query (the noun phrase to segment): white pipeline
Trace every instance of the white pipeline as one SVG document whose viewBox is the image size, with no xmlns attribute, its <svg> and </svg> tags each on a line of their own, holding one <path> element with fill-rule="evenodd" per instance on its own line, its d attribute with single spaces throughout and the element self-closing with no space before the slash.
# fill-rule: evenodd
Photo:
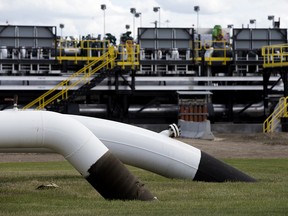
<svg viewBox="0 0 288 216">
<path fill-rule="evenodd" d="M 113 121 L 105 120 L 96 118 L 73 115 L 62 116 L 65 122 L 67 117 L 72 118 L 85 126 L 118 158 L 124 163 L 144 169 L 161 175 L 166 177 L 173 178 L 190 179 L 202 181 L 214 181 L 218 182 L 229 181 L 255 181 L 255 180 L 238 170 L 220 161 L 192 146 L 172 138 L 168 137 L 167 133 L 156 133 L 152 131 L 138 127 Z M 67 134 L 71 135 L 68 140 L 73 141 L 73 134 L 78 132 L 69 127 L 69 120 L 67 131 L 71 131 Z M 4 146 L 0 144 L 0 151 L 7 152 L 12 148 L 8 145 Z M 63 136 L 57 133 L 50 133 L 50 136 Z M 18 145 L 16 149 L 21 151 L 21 145 Z M 25 146 L 40 148 L 45 146 Z M 26 119 L 22 123 L 24 124 L 30 120 Z M 56 123 L 51 120 L 51 126 Z M 30 137 L 27 134 L 27 139 Z"/>
<path fill-rule="evenodd" d="M 72 115 L 63 115 L 47 112 L 47 115 L 58 116 L 50 120 L 51 126 L 55 127 L 59 126 L 62 131 L 64 128 L 69 137 L 62 140 L 63 135 L 59 134 L 58 138 L 63 142 L 65 140 L 72 140 L 65 144 L 68 146 L 73 139 L 74 133 L 82 133 L 81 131 L 70 127 L 72 118 L 86 127 L 118 158 L 124 163 L 137 167 L 171 178 L 178 178 L 193 179 L 198 169 L 201 155 L 201 151 L 199 149 L 176 140 L 169 137 L 169 134 L 160 134 L 149 130 L 134 126 L 113 121 L 96 118 Z M 43 145 L 25 146 L 25 149 L 18 145 L 16 148 L 14 141 L 10 139 L 10 143 L 14 143 L 13 146 L 9 145 L 4 146 L 0 144 L 0 152 L 51 152 L 51 147 L 46 146 L 46 150 Z M 15 114 L 14 123 L 19 122 L 16 116 L 21 112 L 29 112 L 25 120 L 23 120 L 23 125 L 29 125 L 30 111 L 5 111 L 5 113 L 11 112 Z M 46 135 L 47 139 L 55 139 L 58 129 L 55 129 L 56 133 L 49 135 L 51 138 Z M 37 115 L 43 115 L 44 112 L 37 111 Z M 17 133 L 26 133 L 19 128 Z M 32 133 L 26 135 L 33 137 Z M 61 120 L 61 124 L 55 123 Z M 81 136 L 86 136 L 84 132 Z M 95 144 L 94 148 L 98 148 Z M 56 151 L 53 147 L 52 150 Z M 6 122 L 3 126 L 5 127 Z"/>
<path fill-rule="evenodd" d="M 71 115 L 74 119 L 76 119 L 92 131 L 103 143 L 116 156 L 124 163 L 157 173 L 166 177 L 175 178 L 193 179 L 198 169 L 201 156 L 201 151 L 194 147 L 162 134 L 157 133 L 149 130 L 134 126 L 113 121 L 81 116 Z"/>
</svg>

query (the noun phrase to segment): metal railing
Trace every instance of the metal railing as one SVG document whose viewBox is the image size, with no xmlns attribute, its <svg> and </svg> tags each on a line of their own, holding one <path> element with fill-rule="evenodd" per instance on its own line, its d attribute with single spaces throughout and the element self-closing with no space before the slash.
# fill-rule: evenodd
<svg viewBox="0 0 288 216">
<path fill-rule="evenodd" d="M 102 55 L 108 51 L 112 47 L 108 40 L 58 40 L 57 43 L 58 44 L 57 51 L 57 58 L 60 63 L 63 61 L 74 61 L 75 65 L 80 61 L 87 61 L 87 62 L 96 60 L 102 57 Z M 128 66 L 133 68 L 133 69 L 139 66 L 140 46 L 132 41 L 128 40 L 125 44 L 121 44 L 117 47 L 114 47 L 115 54 L 117 58 L 115 63 L 123 69 Z"/>
<path fill-rule="evenodd" d="M 266 46 L 262 47 L 263 65 L 264 68 L 279 67 L 283 67 L 288 66 L 288 44 L 282 44 L 278 45 L 274 45 Z"/>
<path fill-rule="evenodd" d="M 85 61 L 89 62 L 89 63 L 65 80 L 61 82 L 53 88 L 48 91 L 22 108 L 25 110 L 35 106 L 37 110 L 42 109 L 56 100 L 64 100 L 68 98 L 68 91 L 73 89 L 81 83 L 85 84 L 90 81 L 90 77 L 98 71 L 105 67 L 109 69 L 113 68 L 117 65 L 123 69 L 127 67 L 134 69 L 139 65 L 139 58 L 140 50 L 139 45 L 133 44 L 132 41 L 128 41 L 124 44 L 119 46 L 118 51 L 114 46 L 110 46 L 109 41 L 83 40 L 85 41 L 65 41 L 70 44 L 61 45 L 59 49 L 59 53 L 58 59 L 60 63 L 65 60 L 68 61 L 73 61 L 76 63 L 79 61 Z M 64 51 L 65 46 L 70 48 Z M 99 46 L 100 43 L 104 46 Z M 107 43 L 109 46 L 107 49 Z"/>
<path fill-rule="evenodd" d="M 279 100 L 279 102 L 272 114 L 264 121 L 263 126 L 263 132 L 265 133 L 269 133 L 274 132 L 277 127 L 281 122 L 281 118 L 284 117 L 288 117 L 288 110 L 287 112 L 288 104 L 288 97 L 281 97 Z"/>
<path fill-rule="evenodd" d="M 99 58 L 110 49 L 111 46 L 109 41 L 107 40 L 57 40 L 57 57 L 60 63 L 62 63 L 62 61 L 72 61 L 76 64 L 80 61 L 93 61 Z"/>
<path fill-rule="evenodd" d="M 62 100 L 68 98 L 68 91 L 70 90 L 82 82 L 86 83 L 89 82 L 91 76 L 101 69 L 110 64 L 112 64 L 112 66 L 110 65 L 111 68 L 114 64 L 115 58 L 114 47 L 110 47 L 109 51 L 105 53 L 105 54 L 93 61 L 88 64 L 75 73 L 65 80 L 64 80 L 54 87 L 22 108 L 24 110 L 28 109 L 36 105 L 38 106 L 34 109 L 38 109 L 37 110 L 43 109 L 48 105 L 54 101 L 58 99 Z M 102 62 L 101 64 L 92 69 L 93 65 L 94 66 L 101 61 Z M 60 91 L 58 92 L 56 94 L 56 91 Z"/>
<path fill-rule="evenodd" d="M 228 61 L 229 62 L 232 61 L 232 57 L 229 57 L 228 52 L 232 49 L 229 47 L 229 43 L 225 40 L 220 41 L 212 40 L 204 40 L 203 42 L 199 41 L 195 41 L 195 51 L 199 53 L 204 50 L 205 53 L 204 56 L 205 61 L 208 65 L 212 65 L 214 63 L 221 63 L 222 65 L 226 65 Z M 200 62 L 202 59 L 202 57 L 198 53 L 198 57 L 196 57 L 196 61 Z M 219 56 L 215 56 L 216 52 L 218 52 Z M 214 57 L 213 55 L 214 52 Z"/>
<path fill-rule="evenodd" d="M 134 44 L 133 41 L 128 40 L 125 44 L 121 44 L 118 46 L 117 55 L 118 56 L 117 61 L 117 65 L 121 66 L 122 69 L 126 68 L 125 67 L 125 66 L 129 66 L 133 69 L 134 69 L 141 64 L 139 62 L 140 51 L 140 47 L 138 44 Z"/>
</svg>

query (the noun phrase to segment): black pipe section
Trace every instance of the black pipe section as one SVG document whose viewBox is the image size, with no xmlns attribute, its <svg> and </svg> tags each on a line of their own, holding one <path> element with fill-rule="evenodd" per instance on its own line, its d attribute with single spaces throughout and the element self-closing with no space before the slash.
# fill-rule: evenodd
<svg viewBox="0 0 288 216">
<path fill-rule="evenodd" d="M 110 200 L 134 200 L 151 201 L 156 199 L 150 192 L 149 190 L 145 188 L 143 183 L 142 183 L 133 175 L 130 172 L 123 164 L 120 160 L 113 155 L 109 150 L 96 162 L 90 167 L 88 171 L 90 174 L 86 179 L 105 199 Z"/>
<path fill-rule="evenodd" d="M 242 182 L 256 182 L 256 180 L 233 167 L 211 156 L 206 153 L 201 151 L 201 157 L 199 166 L 195 176 L 193 180 L 197 181 L 214 182 L 230 182 L 228 181 L 235 182 L 237 181 Z"/>
</svg>

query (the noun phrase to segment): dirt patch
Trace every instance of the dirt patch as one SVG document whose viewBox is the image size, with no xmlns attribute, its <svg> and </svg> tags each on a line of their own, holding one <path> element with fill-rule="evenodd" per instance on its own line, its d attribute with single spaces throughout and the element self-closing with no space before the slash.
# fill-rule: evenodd
<svg viewBox="0 0 288 216">
<path fill-rule="evenodd" d="M 265 134 L 261 133 L 251 134 L 224 134 L 214 134 L 216 138 L 212 141 L 196 139 L 178 139 L 204 151 L 205 152 L 218 158 L 288 158 L 288 133 L 283 133 Z"/>
<path fill-rule="evenodd" d="M 221 134 L 215 134 L 215 139 L 211 141 L 207 140 L 193 139 L 185 139 L 179 138 L 179 140 L 198 148 L 207 153 L 217 158 L 288 158 L 288 133 L 283 133 L 265 134 L 261 133 L 249 134 Z M 34 162 L 65 161 L 64 157 L 58 154 L 44 153 L 0 153 L 0 162 Z"/>
</svg>

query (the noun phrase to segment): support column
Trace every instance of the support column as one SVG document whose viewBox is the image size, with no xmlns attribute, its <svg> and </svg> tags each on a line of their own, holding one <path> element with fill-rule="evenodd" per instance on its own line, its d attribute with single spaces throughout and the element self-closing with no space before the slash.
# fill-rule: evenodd
<svg viewBox="0 0 288 216">
<path fill-rule="evenodd" d="M 268 96 L 269 91 L 268 89 L 268 85 L 270 77 L 270 73 L 271 74 L 269 70 L 268 69 L 264 69 L 263 72 L 263 96 L 264 110 L 264 114 L 265 116 L 268 111 L 269 113 L 268 109 L 268 105 L 269 101 Z"/>
<path fill-rule="evenodd" d="M 288 95 L 288 79 L 287 72 L 281 68 L 280 71 L 281 76 L 284 86 L 284 97 L 287 97 Z"/>
</svg>

